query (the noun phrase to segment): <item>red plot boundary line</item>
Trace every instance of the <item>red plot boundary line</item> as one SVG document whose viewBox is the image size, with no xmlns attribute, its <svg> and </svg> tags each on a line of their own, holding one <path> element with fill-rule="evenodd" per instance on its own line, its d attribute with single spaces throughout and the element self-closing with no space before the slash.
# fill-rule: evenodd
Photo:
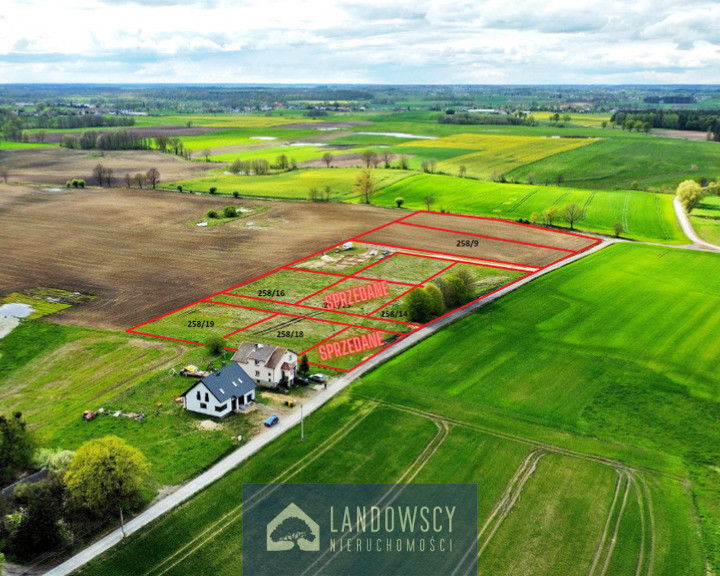
<svg viewBox="0 0 720 576">
<path fill-rule="evenodd" d="M 343 328 L 337 332 L 308 348 L 298 355 L 303 355 L 317 347 L 334 338 L 338 336 L 346 331 L 350 329 L 349 325 L 348 327 Z"/>
<path fill-rule="evenodd" d="M 187 340 L 181 339 L 165 336 L 134 331 L 135 330 L 131 329 L 125 332 L 131 332 L 135 334 L 145 336 L 163 339 L 173 341 L 204 346 L 203 343 Z"/>
<path fill-rule="evenodd" d="M 445 232 L 452 234 L 469 236 L 502 242 L 522 245 L 539 248 L 574 253 L 574 250 L 549 246 L 527 242 L 516 240 L 507 239 L 485 235 L 461 231 L 453 230 L 430 226 L 415 224 L 407 222 L 398 222 L 398 225 L 401 225 Z"/>
<path fill-rule="evenodd" d="M 358 314 L 349 312 L 332 309 L 328 309 L 320 307 L 294 303 L 290 303 L 268 299 L 257 297 L 233 294 L 227 294 L 225 295 L 243 299 L 242 298 L 287 306 L 292 307 L 303 308 L 311 310 L 332 313 L 373 320 L 380 320 L 386 322 L 395 323 L 412 326 L 420 326 L 420 324 L 384 319 L 371 318 L 367 315 Z M 413 285 L 410 290 L 414 289 L 419 286 Z"/>
<path fill-rule="evenodd" d="M 524 268 L 537 268 L 533 266 L 515 265 L 516 266 L 522 266 L 522 268 L 517 267 L 493 265 L 484 261 L 473 262 L 457 259 L 460 258 L 466 258 L 461 256 L 453 258 L 450 256 L 443 257 L 426 255 L 399 251 L 394 254 L 414 257 L 437 260 L 448 262 L 452 262 L 456 264 L 465 264 L 477 266 L 482 266 L 496 269 L 523 272 L 527 272 Z M 421 286 L 424 284 L 420 284 L 417 286 Z"/>
<path fill-rule="evenodd" d="M 252 327 L 262 323 L 278 316 L 278 314 L 274 313 L 272 315 L 250 324 L 240 329 L 223 336 L 224 339 L 239 333 Z"/>
<path fill-rule="evenodd" d="M 293 317 L 305 320 L 319 322 L 341 325 L 356 328 L 376 331 L 399 335 L 405 335 L 405 333 L 396 332 L 394 331 L 376 328 L 369 328 L 353 324 L 331 320 L 317 318 L 282 312 L 275 312 L 253 307 L 246 306 L 226 303 L 209 300 L 205 300 L 206 302 L 225 306 L 247 309 L 257 311 L 265 312 L 270 314 L 275 313 L 279 315 Z"/>
<path fill-rule="evenodd" d="M 537 270 L 542 269 L 541 267 L 523 264 L 485 258 L 469 256 L 465 256 L 458 254 L 454 254 L 443 252 L 424 249 L 417 249 L 382 243 L 372 241 L 368 241 L 369 244 L 394 248 L 398 250 L 416 250 L 419 252 L 426 252 L 432 254 L 438 254 L 451 257 L 455 259 L 460 258 L 468 258 L 474 260 L 499 263 L 521 268 L 533 268 Z"/>
<path fill-rule="evenodd" d="M 596 238 L 574 232 L 570 232 L 565 230 L 554 229 L 550 229 L 530 224 L 527 224 L 501 218 L 486 217 L 473 215 L 440 213 L 426 210 L 417 210 L 404 218 L 402 218 L 390 223 L 400 223 L 401 220 L 405 220 L 420 214 L 428 214 L 442 216 L 464 218 L 489 221 L 500 222 L 529 228 L 540 231 L 557 233 L 595 241 Z"/>
<path fill-rule="evenodd" d="M 324 271 L 313 270 L 309 270 L 286 266 L 288 267 L 283 267 L 288 270 L 306 272 L 316 274 L 328 275 L 340 277 L 347 279 L 349 278 L 353 278 L 361 280 L 376 281 L 379 279 L 377 278 L 372 278 L 350 275 L 346 275 L 337 273 L 333 273 Z M 414 284 L 404 282 L 385 280 L 388 284 L 392 284 L 408 286 L 417 286 Z M 378 263 L 383 261 L 388 257 L 381 259 Z"/>
</svg>

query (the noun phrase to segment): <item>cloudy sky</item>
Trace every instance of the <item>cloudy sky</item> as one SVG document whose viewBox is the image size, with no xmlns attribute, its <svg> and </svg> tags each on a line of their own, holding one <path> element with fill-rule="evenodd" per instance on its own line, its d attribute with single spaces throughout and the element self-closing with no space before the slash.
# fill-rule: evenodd
<svg viewBox="0 0 720 576">
<path fill-rule="evenodd" d="M 720 83 L 720 2 L 716 0 L 521 0 L 231 0 L 3 0 L 0 9 L 0 83 L 15 82 L 342 83 L 478 83 L 483 84 L 596 83 Z"/>
</svg>

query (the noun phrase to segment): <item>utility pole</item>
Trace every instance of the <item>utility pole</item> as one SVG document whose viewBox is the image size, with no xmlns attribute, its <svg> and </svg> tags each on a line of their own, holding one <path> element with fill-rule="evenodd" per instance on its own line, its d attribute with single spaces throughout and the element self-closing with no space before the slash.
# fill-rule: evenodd
<svg viewBox="0 0 720 576">
<path fill-rule="evenodd" d="M 301 401 L 300 405 L 301 425 L 301 440 L 304 439 L 304 425 L 303 408 L 303 404 Z"/>
</svg>

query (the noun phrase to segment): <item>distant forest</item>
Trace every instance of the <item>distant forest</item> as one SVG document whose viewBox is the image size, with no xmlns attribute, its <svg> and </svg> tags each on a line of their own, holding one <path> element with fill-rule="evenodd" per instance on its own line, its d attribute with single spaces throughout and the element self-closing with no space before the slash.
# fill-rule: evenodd
<svg viewBox="0 0 720 576">
<path fill-rule="evenodd" d="M 659 110 L 631 111 L 617 111 L 612 115 L 611 120 L 615 125 L 626 127 L 631 123 L 634 127 L 638 124 L 648 124 L 651 128 L 690 131 L 701 131 L 708 132 L 713 140 L 720 141 L 720 113 L 715 111 L 691 110 Z"/>
</svg>

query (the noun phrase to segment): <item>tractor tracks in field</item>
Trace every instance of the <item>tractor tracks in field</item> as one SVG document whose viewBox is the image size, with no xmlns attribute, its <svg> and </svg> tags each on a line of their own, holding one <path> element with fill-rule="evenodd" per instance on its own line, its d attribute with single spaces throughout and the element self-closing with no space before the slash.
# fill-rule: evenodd
<svg viewBox="0 0 720 576">
<path fill-rule="evenodd" d="M 416 477 L 448 437 L 451 429 L 450 425 L 446 422 L 438 420 L 433 420 L 438 429 L 436 433 L 426 445 L 411 464 L 398 479 L 396 483 L 411 483 Z"/>
<path fill-rule="evenodd" d="M 628 466 L 625 462 L 608 457 L 581 452 L 538 440 L 528 438 L 507 432 L 503 432 L 478 424 L 471 423 L 455 418 L 434 413 L 428 410 L 413 408 L 385 400 L 382 400 L 353 391 L 350 395 L 368 401 L 373 401 L 385 406 L 401 411 L 428 418 L 432 420 L 443 421 L 454 426 L 472 430 L 492 436 L 517 442 L 547 452 L 600 463 L 616 469 L 626 469 L 634 473 L 642 471 L 674 480 L 686 486 L 687 480 L 680 476 L 645 466 Z"/>
<path fill-rule="evenodd" d="M 205 528 L 202 532 L 179 548 L 172 554 L 146 572 L 146 576 L 154 575 L 159 576 L 163 575 L 183 561 L 235 522 L 240 519 L 244 504 L 253 504 L 242 502 Z M 320 447 L 298 461 L 268 483 L 275 484 L 285 483 L 299 473 L 342 440 L 366 418 L 370 415 L 378 405 L 375 401 L 364 405 L 355 416 L 329 437 L 327 441 Z M 269 487 L 258 493 L 258 496 L 264 495 L 273 489 Z"/>
<path fill-rule="evenodd" d="M 628 471 L 621 469 L 615 469 L 618 475 L 612 502 L 610 506 L 604 527 L 596 552 L 588 572 L 588 576 L 605 576 L 617 541 L 618 534 L 630 491 L 632 479 L 632 475 Z M 618 504 L 620 497 L 622 491 L 622 501 L 618 511 Z M 611 529 L 613 529 L 612 537 L 608 539 Z"/>
<path fill-rule="evenodd" d="M 482 555 L 502 523 L 518 501 L 523 489 L 536 470 L 538 461 L 547 453 L 539 448 L 530 452 L 522 462 L 509 482 L 500 498 L 499 498 L 478 534 L 477 542 L 479 546 L 477 553 L 478 558 Z M 487 532 L 487 537 L 483 538 Z"/>
</svg>

